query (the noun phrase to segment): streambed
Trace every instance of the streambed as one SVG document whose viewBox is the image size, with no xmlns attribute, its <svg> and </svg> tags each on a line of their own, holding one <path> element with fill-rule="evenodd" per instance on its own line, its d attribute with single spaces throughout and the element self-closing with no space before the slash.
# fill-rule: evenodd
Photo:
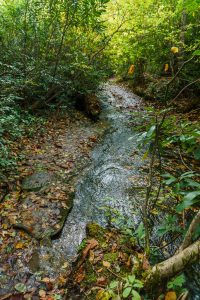
<svg viewBox="0 0 200 300">
<path fill-rule="evenodd" d="M 68 260 L 73 260 L 79 246 L 86 234 L 86 227 L 89 222 L 96 222 L 104 226 L 108 225 L 112 216 L 119 213 L 122 219 L 129 220 L 137 227 L 140 221 L 140 217 L 137 213 L 141 207 L 145 186 L 145 176 L 141 174 L 144 163 L 142 159 L 142 153 L 137 153 L 137 133 L 134 133 L 131 123 L 131 112 L 141 109 L 141 99 L 123 88 L 113 84 L 108 84 L 104 86 L 101 96 L 104 100 L 102 104 L 103 108 L 103 112 L 100 118 L 108 121 L 110 125 L 101 143 L 95 147 L 92 153 L 92 162 L 86 171 L 84 176 L 77 186 L 73 208 L 66 221 L 62 234 L 59 239 L 54 243 L 54 247 L 67 255 Z"/>
</svg>

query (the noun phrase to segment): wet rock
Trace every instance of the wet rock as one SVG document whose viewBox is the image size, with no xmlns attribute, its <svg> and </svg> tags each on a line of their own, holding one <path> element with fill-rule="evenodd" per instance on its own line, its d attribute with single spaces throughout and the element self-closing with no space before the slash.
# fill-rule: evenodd
<svg viewBox="0 0 200 300">
<path fill-rule="evenodd" d="M 45 188 L 49 186 L 53 179 L 53 175 L 47 172 L 38 172 L 26 177 L 23 181 L 22 184 L 22 189 L 26 191 L 39 191 L 43 188 Z"/>
<path fill-rule="evenodd" d="M 39 251 L 35 251 L 32 255 L 32 256 L 28 264 L 28 266 L 33 273 L 38 272 L 40 269 L 40 256 L 38 252 Z"/>
<path fill-rule="evenodd" d="M 98 119 L 99 115 L 101 112 L 100 100 L 98 98 L 94 93 L 90 93 L 92 94 L 84 95 L 77 95 L 75 98 L 76 104 L 76 108 L 80 110 L 85 112 L 91 119 L 96 120 Z"/>
</svg>

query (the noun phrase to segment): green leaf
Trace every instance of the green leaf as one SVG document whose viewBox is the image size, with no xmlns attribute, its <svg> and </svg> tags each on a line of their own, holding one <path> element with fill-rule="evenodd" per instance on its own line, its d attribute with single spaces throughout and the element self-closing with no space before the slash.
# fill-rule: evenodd
<svg viewBox="0 0 200 300">
<path fill-rule="evenodd" d="M 140 223 L 140 224 L 137 229 L 136 232 L 137 236 L 140 240 L 144 239 L 145 235 L 145 232 L 143 223 Z"/>
<path fill-rule="evenodd" d="M 139 289 L 143 287 L 143 284 L 141 283 L 134 283 L 133 286 L 134 288 L 138 288 Z"/>
<path fill-rule="evenodd" d="M 132 296 L 132 300 L 141 300 L 141 297 L 137 291 L 133 290 L 132 289 L 132 293 L 131 291 L 133 298 Z"/>
<path fill-rule="evenodd" d="M 109 286 L 111 289 L 115 289 L 118 285 L 118 281 L 112 281 Z"/>
<path fill-rule="evenodd" d="M 176 211 L 179 212 L 185 209 L 190 207 L 196 203 L 199 202 L 199 199 L 195 199 L 199 196 L 200 196 L 200 192 L 199 190 L 197 191 L 190 192 L 183 198 L 183 202 L 177 206 Z"/>
<path fill-rule="evenodd" d="M 191 179 L 186 179 L 187 186 L 191 187 L 195 187 L 200 189 L 200 183 L 197 182 Z"/>
<path fill-rule="evenodd" d="M 132 287 L 128 287 L 124 289 L 123 294 L 123 298 L 127 298 L 130 294 L 132 289 Z"/>
<path fill-rule="evenodd" d="M 142 288 L 143 286 L 143 284 L 140 280 L 136 279 L 133 286 L 138 288 Z"/>
<path fill-rule="evenodd" d="M 200 56 L 200 50 L 195 50 L 197 51 L 194 51 L 193 55 Z"/>
<path fill-rule="evenodd" d="M 15 290 L 22 293 L 26 292 L 27 289 L 25 284 L 21 283 L 19 283 L 15 285 Z"/>
<path fill-rule="evenodd" d="M 195 159 L 200 160 L 200 146 L 198 147 L 197 148 L 194 152 L 194 155 Z"/>
<path fill-rule="evenodd" d="M 168 173 L 166 174 L 164 174 L 161 176 L 167 179 L 164 181 L 166 185 L 170 185 L 172 183 L 177 181 L 177 178 L 176 178 L 172 175 Z"/>
<path fill-rule="evenodd" d="M 175 289 L 177 287 L 182 287 L 185 282 L 185 278 L 183 274 L 180 275 L 173 279 L 167 284 L 167 288 L 170 289 Z"/>
<path fill-rule="evenodd" d="M 131 284 L 133 284 L 135 280 L 135 275 L 130 275 L 132 276 L 128 276 L 128 279 Z"/>
<path fill-rule="evenodd" d="M 151 127 L 147 133 L 147 137 L 152 137 L 152 136 L 156 129 L 156 126 L 155 125 L 151 126 Z"/>
<path fill-rule="evenodd" d="M 184 197 L 183 201 L 189 201 L 187 202 L 191 201 L 200 195 L 200 190 L 196 191 L 194 191 L 189 193 Z"/>
</svg>

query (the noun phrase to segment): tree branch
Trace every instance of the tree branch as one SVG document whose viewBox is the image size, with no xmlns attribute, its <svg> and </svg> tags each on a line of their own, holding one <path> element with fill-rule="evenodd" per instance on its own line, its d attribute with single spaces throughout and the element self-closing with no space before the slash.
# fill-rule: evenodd
<svg viewBox="0 0 200 300">
<path fill-rule="evenodd" d="M 146 279 L 146 282 L 147 286 L 158 284 L 163 280 L 166 279 L 173 277 L 177 274 L 184 270 L 185 267 L 190 264 L 195 262 L 196 261 L 200 258 L 200 240 L 198 240 L 187 248 L 168 259 L 154 266 L 151 270 L 149 274 Z"/>
<path fill-rule="evenodd" d="M 193 219 L 186 234 L 182 244 L 180 247 L 178 251 L 178 253 L 182 251 L 189 246 L 192 242 L 192 238 L 194 233 L 197 228 L 197 227 L 200 223 L 200 210 Z"/>
</svg>

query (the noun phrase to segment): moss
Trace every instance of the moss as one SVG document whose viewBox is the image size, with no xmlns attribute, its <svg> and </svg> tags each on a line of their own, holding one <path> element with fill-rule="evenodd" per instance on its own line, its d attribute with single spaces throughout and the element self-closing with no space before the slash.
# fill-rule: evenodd
<svg viewBox="0 0 200 300">
<path fill-rule="evenodd" d="M 86 278 L 85 279 L 85 283 L 87 284 L 91 284 L 96 282 L 97 280 L 97 278 L 94 272 L 93 273 L 87 274 Z"/>
<path fill-rule="evenodd" d="M 106 253 L 104 256 L 104 260 L 110 262 L 111 263 L 115 262 L 118 258 L 118 253 L 116 252 L 114 253 Z"/>
<path fill-rule="evenodd" d="M 97 281 L 97 277 L 95 272 L 92 267 L 91 263 L 88 261 L 86 261 L 85 269 L 86 273 L 86 276 L 84 280 L 84 284 L 87 284 L 85 285 L 95 283 Z"/>
<path fill-rule="evenodd" d="M 105 241 L 104 240 L 105 229 L 104 229 L 99 225 L 95 223 L 91 223 L 87 225 L 87 234 L 88 236 L 96 239 L 101 242 Z"/>
</svg>

